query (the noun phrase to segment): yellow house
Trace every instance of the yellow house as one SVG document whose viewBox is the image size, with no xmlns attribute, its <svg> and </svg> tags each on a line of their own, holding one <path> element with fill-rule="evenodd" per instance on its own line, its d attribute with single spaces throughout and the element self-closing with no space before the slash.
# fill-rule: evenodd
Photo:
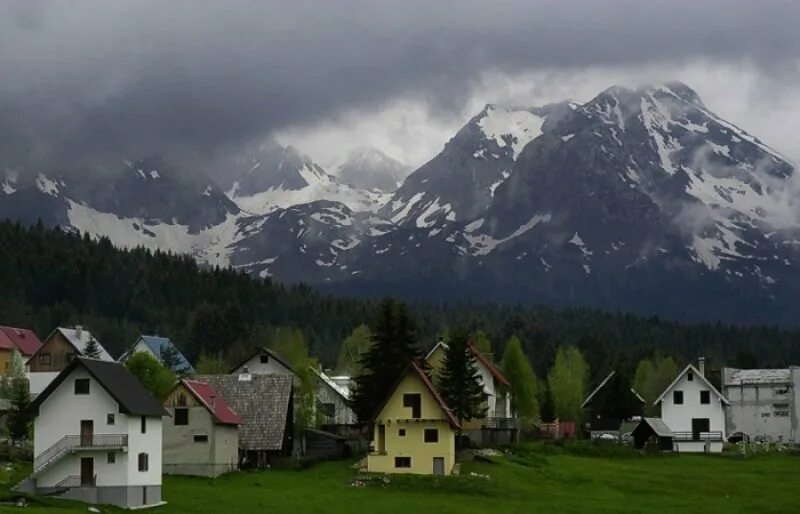
<svg viewBox="0 0 800 514">
<path fill-rule="evenodd" d="M 427 375 L 416 362 L 412 362 L 407 372 L 382 406 L 374 423 L 373 441 L 374 446 L 367 459 L 368 471 L 383 473 L 406 473 L 448 475 L 452 473 L 455 462 L 455 447 L 456 431 L 460 428 L 458 422 Z"/>
</svg>

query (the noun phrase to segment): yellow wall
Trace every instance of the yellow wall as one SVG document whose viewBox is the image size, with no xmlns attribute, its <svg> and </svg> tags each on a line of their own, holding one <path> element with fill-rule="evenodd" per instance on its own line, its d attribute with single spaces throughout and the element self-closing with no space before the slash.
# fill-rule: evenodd
<svg viewBox="0 0 800 514">
<path fill-rule="evenodd" d="M 368 471 L 386 473 L 402 473 L 433 474 L 433 463 L 434 457 L 444 458 L 444 474 L 451 474 L 455 461 L 455 432 L 448 422 L 439 405 L 416 374 L 410 372 L 397 388 L 376 420 L 373 435 L 375 451 L 368 456 Z M 402 398 L 405 393 L 419 393 L 421 397 L 421 419 L 413 419 L 410 408 L 403 407 Z M 439 429 L 438 443 L 424 443 L 424 431 L 427 427 Z M 395 457 L 411 457 L 411 468 L 395 468 Z M 381 425 L 385 430 L 385 453 L 379 453 L 379 435 Z M 405 436 L 399 436 L 399 429 L 405 429 Z"/>
<path fill-rule="evenodd" d="M 0 375 L 9 371 L 12 353 L 12 350 L 7 349 L 3 348 L 5 349 L 0 349 Z"/>
</svg>

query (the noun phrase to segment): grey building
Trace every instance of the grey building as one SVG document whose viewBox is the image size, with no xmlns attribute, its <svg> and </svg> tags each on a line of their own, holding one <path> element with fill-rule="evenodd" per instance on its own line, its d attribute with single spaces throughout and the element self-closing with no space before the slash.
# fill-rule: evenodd
<svg viewBox="0 0 800 514">
<path fill-rule="evenodd" d="M 723 392 L 731 403 L 726 412 L 726 430 L 729 436 L 745 435 L 756 440 L 778 441 L 800 443 L 800 427 L 799 423 L 800 411 L 800 367 L 794 366 L 783 369 L 747 369 L 723 368 L 722 376 Z"/>
<path fill-rule="evenodd" d="M 214 477 L 238 469 L 239 456 L 238 437 L 238 428 L 243 420 L 208 383 L 196 380 L 182 379 L 169 394 L 163 404 L 172 417 L 163 425 L 163 469 L 165 473 Z"/>
</svg>

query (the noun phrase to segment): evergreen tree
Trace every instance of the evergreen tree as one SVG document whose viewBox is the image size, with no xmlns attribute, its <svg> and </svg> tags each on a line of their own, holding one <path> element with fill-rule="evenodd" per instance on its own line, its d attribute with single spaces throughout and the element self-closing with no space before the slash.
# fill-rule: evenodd
<svg viewBox="0 0 800 514">
<path fill-rule="evenodd" d="M 359 419 L 363 421 L 369 420 L 377 414 L 376 410 L 389 394 L 401 376 L 407 371 L 412 359 L 418 359 L 420 355 L 417 345 L 416 325 L 410 316 L 404 304 L 396 302 L 390 298 L 381 303 L 378 319 L 372 329 L 372 344 L 361 360 L 362 373 L 355 378 L 355 389 L 353 399 L 353 407 Z"/>
<path fill-rule="evenodd" d="M 187 371 L 179 357 L 179 353 L 175 347 L 170 345 L 163 345 L 159 352 L 161 361 L 166 368 L 179 375 L 184 375 Z"/>
<path fill-rule="evenodd" d="M 469 334 L 464 328 L 457 328 L 451 331 L 438 379 L 438 387 L 445 402 L 459 421 L 464 421 L 484 417 L 486 410 L 485 403 L 486 399 L 476 358 L 469 346 Z"/>
<path fill-rule="evenodd" d="M 486 333 L 482 330 L 478 330 L 475 334 L 473 340 L 474 345 L 485 355 L 490 356 L 492 355 L 492 347 L 491 342 L 488 337 Z"/>
<path fill-rule="evenodd" d="M 88 338 L 85 344 L 82 352 L 83 356 L 94 359 L 99 359 L 101 355 L 101 350 L 99 344 L 95 338 L 91 333 L 88 333 Z"/>
<path fill-rule="evenodd" d="M 585 397 L 586 387 L 589 374 L 589 369 L 580 351 L 573 346 L 562 346 L 558 350 L 553 368 L 548 377 L 548 383 L 553 402 L 555 413 L 559 420 L 580 422 L 583 414 L 581 407 Z"/>
<path fill-rule="evenodd" d="M 11 439 L 17 441 L 27 438 L 31 420 L 31 416 L 27 411 L 30 401 L 28 386 L 28 381 L 23 377 L 18 376 L 10 378 L 10 392 L 9 392 L 11 408 L 8 416 L 7 425 Z"/>
<path fill-rule="evenodd" d="M 523 349 L 520 341 L 515 335 L 507 342 L 503 355 L 502 364 L 502 371 L 511 384 L 511 400 L 512 410 L 520 417 L 533 421 L 539 420 L 539 406 L 537 388 L 538 380 Z"/>
</svg>

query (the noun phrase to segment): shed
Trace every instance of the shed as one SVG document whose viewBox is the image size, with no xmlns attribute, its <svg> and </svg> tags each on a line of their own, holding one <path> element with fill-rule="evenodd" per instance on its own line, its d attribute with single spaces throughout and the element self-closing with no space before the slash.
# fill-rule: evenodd
<svg viewBox="0 0 800 514">
<path fill-rule="evenodd" d="M 634 447 L 638 449 L 644 448 L 646 444 L 651 438 L 655 437 L 658 442 L 658 448 L 663 451 L 673 451 L 673 433 L 664 422 L 661 418 L 643 418 L 633 431 L 632 435 L 634 442 Z"/>
</svg>

